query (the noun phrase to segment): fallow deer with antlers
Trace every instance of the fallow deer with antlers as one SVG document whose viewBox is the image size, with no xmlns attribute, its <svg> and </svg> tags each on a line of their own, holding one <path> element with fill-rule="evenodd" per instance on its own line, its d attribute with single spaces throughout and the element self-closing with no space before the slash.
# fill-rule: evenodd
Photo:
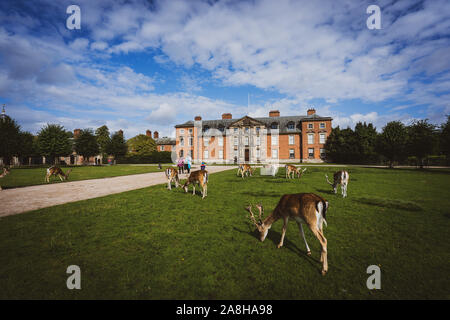
<svg viewBox="0 0 450 320">
<path fill-rule="evenodd" d="M 306 171 L 306 169 L 305 167 L 302 171 L 301 168 L 298 168 L 295 166 L 287 164 L 285 167 L 286 173 L 286 178 L 295 178 L 296 174 L 298 178 L 301 178 L 302 174 Z"/>
<path fill-rule="evenodd" d="M 173 180 L 175 183 L 175 185 L 176 189 L 179 185 L 179 180 L 178 171 L 176 168 L 170 167 L 165 170 L 166 177 L 168 181 L 168 189 L 171 190 L 171 184 Z"/>
<path fill-rule="evenodd" d="M 57 176 L 59 177 L 61 181 L 67 180 L 72 169 L 69 169 L 65 174 L 62 170 L 62 169 L 56 166 L 51 166 L 53 167 L 48 168 L 46 172 L 46 175 L 45 180 L 48 184 L 50 178 L 52 175 Z"/>
<path fill-rule="evenodd" d="M 207 195 L 207 188 L 208 180 L 209 176 L 207 171 L 205 170 L 199 170 L 195 171 L 192 171 L 189 176 L 187 180 L 184 184 L 182 188 L 184 189 L 187 194 L 188 190 L 188 185 L 192 184 L 193 188 L 193 195 L 195 195 L 195 184 L 199 184 L 199 185 L 202 189 L 202 199 L 206 197 Z"/>
<path fill-rule="evenodd" d="M 259 211 L 259 221 L 256 221 L 251 205 L 245 208 L 250 214 L 250 218 L 260 233 L 260 240 L 264 241 L 273 223 L 280 219 L 284 221 L 281 238 L 277 248 L 282 248 L 288 222 L 290 218 L 294 219 L 297 223 L 301 234 L 305 243 L 308 255 L 312 255 L 310 249 L 306 241 L 302 225 L 302 223 L 305 223 L 320 243 L 322 251 L 320 260 L 322 263 L 322 275 L 325 275 L 328 270 L 327 253 L 327 240 L 324 236 L 323 231 L 323 222 L 326 226 L 326 214 L 328 207 L 328 202 L 320 196 L 312 193 L 301 193 L 297 194 L 287 194 L 282 196 L 277 206 L 269 216 L 262 220 L 262 214 L 264 210 L 262 204 L 256 205 Z"/>
<path fill-rule="evenodd" d="M 335 172 L 333 178 L 334 176 L 334 180 L 332 184 L 328 179 L 328 177 L 326 173 L 325 176 L 328 183 L 332 186 L 333 189 L 335 194 L 337 193 L 337 189 L 339 184 L 341 187 L 341 192 L 343 197 L 347 197 L 347 188 L 349 180 L 349 173 L 344 170 L 340 170 L 342 171 Z"/>
</svg>

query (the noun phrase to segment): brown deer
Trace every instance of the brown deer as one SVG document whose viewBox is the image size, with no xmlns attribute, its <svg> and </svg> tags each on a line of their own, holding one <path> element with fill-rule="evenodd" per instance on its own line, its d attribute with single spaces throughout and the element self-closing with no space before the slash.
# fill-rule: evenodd
<svg viewBox="0 0 450 320">
<path fill-rule="evenodd" d="M 300 193 L 296 194 L 287 194 L 282 196 L 276 207 L 270 215 L 262 221 L 263 205 L 256 205 L 259 211 L 259 221 L 256 221 L 251 205 L 245 208 L 250 214 L 250 218 L 252 222 L 256 227 L 260 234 L 260 240 L 264 241 L 273 223 L 280 219 L 284 221 L 281 238 L 277 248 L 282 248 L 288 222 L 290 218 L 294 219 L 297 223 L 307 249 L 307 254 L 311 255 L 310 249 L 306 241 L 302 225 L 302 223 L 305 223 L 320 243 L 322 249 L 320 261 L 322 262 L 322 275 L 325 275 L 328 270 L 327 253 L 327 240 L 324 236 L 323 231 L 323 222 L 326 226 L 326 214 L 328 207 L 328 202 L 320 196 L 312 193 Z"/>
<path fill-rule="evenodd" d="M 10 171 L 7 167 L 3 167 L 2 172 L 0 175 L 0 178 L 2 178 L 10 173 Z"/>
<path fill-rule="evenodd" d="M 246 164 L 242 164 L 240 165 L 239 165 L 237 173 L 237 175 L 238 177 L 240 173 L 242 176 L 243 179 L 245 175 L 250 176 L 254 175 L 253 174 L 253 169 L 250 165 Z"/>
<path fill-rule="evenodd" d="M 192 184 L 193 188 L 193 195 L 195 195 L 195 184 L 199 184 L 202 189 L 202 199 L 206 197 L 207 195 L 208 173 L 206 170 L 199 170 L 195 171 L 192 171 L 189 176 L 187 180 L 184 184 L 182 188 L 184 189 L 187 194 L 188 190 L 188 185 Z"/>
<path fill-rule="evenodd" d="M 67 180 L 72 169 L 69 169 L 66 174 L 62 171 L 62 169 L 56 166 L 51 166 L 53 167 L 48 168 L 46 172 L 46 175 L 45 180 L 48 184 L 50 178 L 52 175 L 57 176 L 59 177 L 61 181 Z"/>
<path fill-rule="evenodd" d="M 166 177 L 168 181 L 168 189 L 171 190 L 171 184 L 173 180 L 175 183 L 175 185 L 176 189 L 179 185 L 179 179 L 178 172 L 177 168 L 170 167 L 165 170 Z"/>
<path fill-rule="evenodd" d="M 349 180 L 349 173 L 344 170 L 340 170 L 342 171 L 335 172 L 333 178 L 334 176 L 334 180 L 332 184 L 328 179 L 328 177 L 326 173 L 325 176 L 328 183 L 332 186 L 333 189 L 335 194 L 337 193 L 337 189 L 339 184 L 341 187 L 341 192 L 343 197 L 347 197 L 347 188 Z"/>
<path fill-rule="evenodd" d="M 305 167 L 302 171 L 301 168 L 298 168 L 295 166 L 287 164 L 285 167 L 286 173 L 286 178 L 295 178 L 295 176 L 296 174 L 298 178 L 301 178 L 302 174 L 306 171 L 306 169 Z"/>
</svg>

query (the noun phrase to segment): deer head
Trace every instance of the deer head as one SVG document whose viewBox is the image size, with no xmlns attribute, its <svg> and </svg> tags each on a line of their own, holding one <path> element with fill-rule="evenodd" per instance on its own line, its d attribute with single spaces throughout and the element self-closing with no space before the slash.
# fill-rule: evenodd
<svg viewBox="0 0 450 320">
<path fill-rule="evenodd" d="M 262 205 L 257 203 L 256 207 L 258 208 L 259 212 L 259 218 L 257 222 L 252 211 L 252 207 L 250 204 L 249 206 L 245 208 L 250 214 L 250 219 L 254 225 L 255 225 L 258 230 L 260 234 L 260 241 L 264 241 L 271 226 L 272 225 L 266 225 L 262 220 L 262 214 L 264 210 Z"/>
</svg>

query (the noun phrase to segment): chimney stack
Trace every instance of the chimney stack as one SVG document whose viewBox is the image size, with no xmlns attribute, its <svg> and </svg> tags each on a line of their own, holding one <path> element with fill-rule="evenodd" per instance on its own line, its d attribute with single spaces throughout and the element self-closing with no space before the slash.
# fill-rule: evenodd
<svg viewBox="0 0 450 320">
<path fill-rule="evenodd" d="M 123 130 L 119 129 L 121 130 L 118 131 L 119 135 L 123 136 Z"/>
<path fill-rule="evenodd" d="M 159 138 L 159 134 L 158 131 L 154 131 L 154 137 L 152 138 L 157 139 Z"/>
<path fill-rule="evenodd" d="M 308 116 L 311 115 L 315 114 L 316 112 L 314 108 L 311 108 L 307 110 L 307 114 Z"/>
<path fill-rule="evenodd" d="M 149 130 L 146 131 L 146 136 L 151 137 L 152 135 L 151 131 Z"/>
<path fill-rule="evenodd" d="M 79 135 L 81 131 L 80 129 L 74 129 L 74 138 L 77 138 Z"/>
<path fill-rule="evenodd" d="M 201 121 L 202 119 L 202 117 L 200 116 L 196 116 L 195 119 L 195 121 Z"/>
<path fill-rule="evenodd" d="M 280 114 L 279 110 L 271 110 L 269 113 L 269 117 L 279 117 L 280 115 Z"/>
<path fill-rule="evenodd" d="M 230 113 L 226 113 L 222 114 L 222 119 L 232 119 L 232 114 Z"/>
</svg>

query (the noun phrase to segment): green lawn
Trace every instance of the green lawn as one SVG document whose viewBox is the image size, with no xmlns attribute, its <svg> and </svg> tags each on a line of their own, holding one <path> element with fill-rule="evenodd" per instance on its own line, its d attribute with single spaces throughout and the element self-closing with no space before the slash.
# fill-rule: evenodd
<svg viewBox="0 0 450 320">
<path fill-rule="evenodd" d="M 79 166 L 71 167 L 72 170 L 67 181 L 74 181 L 118 176 L 163 171 L 158 169 L 158 166 L 147 166 L 125 165 L 120 165 L 106 166 Z M 10 174 L 0 179 L 0 185 L 3 189 L 10 188 L 28 186 L 33 185 L 46 184 L 45 180 L 46 168 L 12 168 Z M 59 177 L 52 176 L 50 179 L 50 183 L 61 183 Z M 65 173 L 70 167 L 61 167 Z M 163 169 L 169 166 L 167 165 L 162 165 Z"/>
<path fill-rule="evenodd" d="M 310 168 L 301 179 L 285 181 L 283 169 L 276 178 L 256 176 L 244 180 L 236 176 L 236 169 L 210 175 L 207 199 L 186 194 L 180 189 L 166 190 L 165 184 L 110 196 L 63 205 L 0 219 L 0 299 L 33 298 L 56 299 L 128 298 L 161 299 L 427 299 L 432 298 L 449 299 L 450 247 L 448 232 L 450 225 L 450 171 L 432 171 L 349 168 L 350 178 L 347 198 L 332 194 L 330 186 L 325 183 L 324 173 L 331 174 L 336 168 Z M 268 215 L 283 193 L 314 192 L 325 197 L 331 205 L 327 214 L 328 227 L 323 231 L 328 240 L 329 273 L 321 276 L 320 252 L 319 245 L 309 230 L 305 231 L 313 256 L 307 257 L 296 223 L 290 221 L 283 248 L 277 249 L 282 227 L 282 221 L 275 222 L 264 243 L 258 240 L 243 207 L 249 203 L 262 202 Z M 66 285 L 66 267 L 73 264 L 81 267 L 81 290 L 67 290 Z M 374 264 L 381 266 L 381 290 L 368 290 L 366 268 Z"/>
</svg>

